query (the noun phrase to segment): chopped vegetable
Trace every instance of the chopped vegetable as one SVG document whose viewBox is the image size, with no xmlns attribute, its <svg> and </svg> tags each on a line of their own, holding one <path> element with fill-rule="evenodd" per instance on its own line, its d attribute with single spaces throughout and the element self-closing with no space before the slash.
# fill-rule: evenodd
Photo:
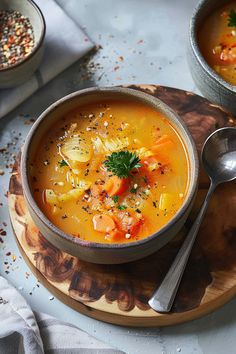
<svg viewBox="0 0 236 354">
<path fill-rule="evenodd" d="M 108 196 L 116 196 L 120 195 L 126 191 L 129 187 L 129 178 L 120 178 L 116 176 L 110 176 L 112 177 L 108 178 L 104 186 L 104 190 L 110 195 Z"/>
<path fill-rule="evenodd" d="M 45 192 L 45 199 L 48 204 L 52 204 L 52 205 L 62 202 L 67 202 L 76 199 L 78 199 L 84 192 L 86 190 L 91 186 L 91 182 L 80 180 L 76 188 L 70 190 L 66 193 L 65 193 L 58 195 L 51 189 L 46 189 Z"/>
<path fill-rule="evenodd" d="M 68 171 L 66 175 L 66 179 L 68 183 L 69 182 L 72 186 L 74 188 L 79 187 L 80 183 L 80 178 L 76 175 L 73 173 L 69 171 Z M 78 173 L 80 172 L 78 171 L 77 171 Z M 73 171 L 74 173 L 74 170 Z"/>
<path fill-rule="evenodd" d="M 67 202 L 72 200 L 77 199 L 84 193 L 84 189 L 82 188 L 76 188 L 71 190 L 66 193 L 64 193 L 58 196 L 58 201 L 61 202 Z"/>
<path fill-rule="evenodd" d="M 70 160 L 78 162 L 86 162 L 90 160 L 92 155 L 92 152 L 91 147 L 89 143 L 84 141 L 80 136 L 75 136 L 75 135 L 67 138 L 66 142 L 63 144 L 60 150 L 62 154 Z"/>
<path fill-rule="evenodd" d="M 130 176 L 131 171 L 132 171 L 141 167 L 140 160 L 138 156 L 134 153 L 127 151 L 122 151 L 118 152 L 114 152 L 109 156 L 108 157 L 104 164 L 108 171 L 112 172 L 112 173 L 120 178 L 126 178 Z"/>
<path fill-rule="evenodd" d="M 114 221 L 112 217 L 106 214 L 95 214 L 93 217 L 93 222 L 94 230 L 100 232 L 108 233 L 115 229 L 116 226 Z"/>
<path fill-rule="evenodd" d="M 155 155 L 154 154 L 154 152 L 145 147 L 143 147 L 137 150 L 136 151 L 137 155 L 141 158 L 139 159 L 145 158 L 151 156 Z"/>
<path fill-rule="evenodd" d="M 52 204 L 52 205 L 57 203 L 58 201 L 57 195 L 55 193 L 52 189 L 46 189 L 45 192 L 45 199 L 48 204 Z"/>
<path fill-rule="evenodd" d="M 115 229 L 113 230 L 107 234 L 106 235 L 106 239 L 111 241 L 116 242 L 120 241 L 124 239 L 124 233 L 121 231 L 117 229 Z"/>
<path fill-rule="evenodd" d="M 98 183 L 99 184 L 93 184 L 90 189 L 91 193 L 92 196 L 95 197 L 99 197 L 101 194 L 103 190 L 103 189 L 102 185 Z"/>
<path fill-rule="evenodd" d="M 142 160 L 142 164 L 145 168 L 147 170 L 150 172 L 152 172 L 158 170 L 159 170 L 162 165 L 162 164 L 158 158 L 154 156 L 149 156 L 151 157 L 148 157 Z"/>
<path fill-rule="evenodd" d="M 128 233 L 132 236 L 134 236 L 138 233 L 139 229 L 143 222 L 143 217 L 142 219 L 141 213 L 139 218 L 137 217 L 136 216 L 134 212 L 130 212 L 122 211 L 116 215 L 116 222 L 118 226 L 118 228 L 126 234 L 127 233 Z"/>
<path fill-rule="evenodd" d="M 129 141 L 128 137 L 124 137 L 108 139 L 103 139 L 100 137 L 95 137 L 97 138 L 92 138 L 92 142 L 95 150 L 97 153 L 106 153 L 118 151 L 127 148 L 129 145 Z"/>
</svg>

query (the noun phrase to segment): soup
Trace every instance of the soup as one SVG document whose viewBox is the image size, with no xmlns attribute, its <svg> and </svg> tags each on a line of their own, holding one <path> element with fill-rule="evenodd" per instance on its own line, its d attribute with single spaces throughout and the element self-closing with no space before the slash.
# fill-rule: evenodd
<svg viewBox="0 0 236 354">
<path fill-rule="evenodd" d="M 202 53 L 207 62 L 224 80 L 236 86 L 236 0 L 218 9 L 207 18 L 200 29 L 198 38 L 199 40 L 199 46 Z"/>
<path fill-rule="evenodd" d="M 31 186 L 36 202 L 50 221 L 64 232 L 91 242 L 106 243 L 126 243 L 144 238 L 162 228 L 176 213 L 183 203 L 188 188 L 189 170 L 188 158 L 182 141 L 178 133 L 165 117 L 144 104 L 127 101 L 111 100 L 103 103 L 99 102 L 85 106 L 81 106 L 62 117 L 52 129 L 44 136 L 42 144 L 38 145 L 37 154 L 31 164 Z"/>
</svg>

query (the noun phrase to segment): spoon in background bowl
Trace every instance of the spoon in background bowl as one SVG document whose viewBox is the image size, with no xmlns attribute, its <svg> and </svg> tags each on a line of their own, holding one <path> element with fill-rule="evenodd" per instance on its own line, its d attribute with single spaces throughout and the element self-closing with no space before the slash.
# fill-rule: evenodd
<svg viewBox="0 0 236 354">
<path fill-rule="evenodd" d="M 182 277 L 200 226 L 206 211 L 211 196 L 215 189 L 219 184 L 231 181 L 236 179 L 236 128 L 232 127 L 226 127 L 216 131 L 209 136 L 203 145 L 201 157 L 203 166 L 211 182 L 208 192 L 197 217 L 186 237 L 176 257 L 164 279 L 158 289 L 154 293 L 148 302 L 151 308 L 158 312 L 163 313 L 169 312 L 171 309 Z"/>
</svg>

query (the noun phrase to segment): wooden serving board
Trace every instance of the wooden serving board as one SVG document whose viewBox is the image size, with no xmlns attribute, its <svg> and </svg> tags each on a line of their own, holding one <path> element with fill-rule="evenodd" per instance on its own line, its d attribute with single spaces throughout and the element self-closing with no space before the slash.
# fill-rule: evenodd
<svg viewBox="0 0 236 354">
<path fill-rule="evenodd" d="M 97 265 L 84 262 L 57 249 L 44 239 L 33 223 L 26 207 L 22 192 L 21 180 L 18 157 L 11 176 L 9 191 L 9 203 L 10 215 L 14 231 L 23 256 L 43 285 L 69 306 L 82 313 L 94 318 L 119 325 L 140 326 L 164 326 L 182 322 L 196 318 L 216 309 L 233 297 L 236 291 L 236 183 L 230 183 L 223 185 L 217 189 L 213 197 L 201 228 L 185 272 L 171 314 L 159 314 L 150 309 L 148 305 L 149 298 L 166 273 L 198 211 L 208 188 L 209 182 L 203 171 L 201 171 L 198 195 L 192 212 L 182 231 L 177 235 L 173 241 L 154 254 L 144 259 L 123 265 Z M 227 112 L 203 98 L 192 93 L 172 88 L 150 85 L 128 86 L 146 92 L 161 99 L 175 110 L 185 122 L 190 129 L 199 151 L 207 136 L 219 127 L 236 125 L 236 120 Z"/>
</svg>

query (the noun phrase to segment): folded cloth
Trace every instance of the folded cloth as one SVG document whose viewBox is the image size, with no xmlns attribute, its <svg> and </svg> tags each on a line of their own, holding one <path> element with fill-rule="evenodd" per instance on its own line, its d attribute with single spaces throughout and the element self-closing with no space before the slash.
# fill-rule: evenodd
<svg viewBox="0 0 236 354">
<path fill-rule="evenodd" d="M 71 324 L 65 323 L 45 314 L 39 313 L 34 314 L 29 306 L 24 299 L 13 286 L 9 284 L 7 280 L 0 276 L 0 316 L 1 320 L 0 333 L 0 354 L 11 354 L 80 354 L 122 354 L 123 352 L 112 348 L 89 335 Z"/>
<path fill-rule="evenodd" d="M 35 0 L 35 1 L 42 11 L 46 22 L 46 30 L 44 54 L 42 62 L 39 68 L 33 76 L 25 83 L 15 88 L 0 90 L 0 118 L 5 115 L 21 103 L 38 89 L 76 61 L 94 47 L 94 45 L 91 41 L 72 19 L 66 15 L 66 14 L 58 4 L 52 0 Z"/>
</svg>

